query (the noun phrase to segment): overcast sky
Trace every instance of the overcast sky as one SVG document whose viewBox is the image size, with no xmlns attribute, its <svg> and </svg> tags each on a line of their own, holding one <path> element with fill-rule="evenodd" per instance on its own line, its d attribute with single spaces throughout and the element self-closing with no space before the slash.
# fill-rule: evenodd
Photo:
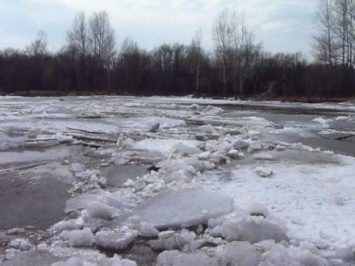
<svg viewBox="0 0 355 266">
<path fill-rule="evenodd" d="M 64 45 L 66 41 L 66 32 L 70 27 L 76 13 L 83 11 L 88 15 L 94 12 L 104 10 L 109 13 L 111 24 L 115 30 L 118 49 L 124 39 L 129 36 L 138 43 L 141 48 L 151 49 L 163 43 L 173 43 L 177 42 L 189 44 L 194 35 L 196 30 L 201 28 L 203 39 L 203 46 L 207 49 L 212 49 L 213 45 L 211 38 L 212 26 L 217 16 L 223 9 L 227 8 L 232 11 L 244 11 L 247 24 L 254 33 L 257 40 L 262 42 L 266 50 L 273 52 L 294 52 L 301 51 L 308 55 L 310 54 L 314 15 L 318 5 L 318 0 L 1 0 L 0 11 L 0 49 L 11 47 L 21 49 L 28 45 L 36 37 L 38 30 L 44 30 L 48 35 L 50 50 L 55 51 Z"/>
</svg>

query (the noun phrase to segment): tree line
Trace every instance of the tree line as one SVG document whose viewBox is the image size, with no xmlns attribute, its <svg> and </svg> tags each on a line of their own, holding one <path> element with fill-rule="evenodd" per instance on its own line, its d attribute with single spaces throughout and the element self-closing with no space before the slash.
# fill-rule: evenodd
<svg viewBox="0 0 355 266">
<path fill-rule="evenodd" d="M 49 52 L 46 32 L 40 31 L 33 42 L 23 50 L 7 49 L 0 51 L 0 93 L 5 94 L 34 95 L 101 94 L 138 95 L 187 95 L 242 98 L 247 97 L 300 97 L 310 100 L 353 96 L 355 92 L 354 71 L 355 41 L 355 0 L 321 0 L 315 19 L 316 28 L 313 40 L 314 61 L 307 61 L 302 53 L 274 54 L 265 51 L 261 43 L 256 42 L 254 35 L 246 25 L 244 12 L 232 12 L 225 10 L 217 16 L 212 28 L 214 47 L 212 51 L 205 50 L 201 45 L 203 36 L 198 29 L 190 44 L 163 44 L 149 51 L 140 48 L 138 44 L 130 38 L 126 38 L 116 50 L 115 34 L 106 11 L 97 12 L 87 17 L 83 12 L 77 14 L 68 30 L 66 44 L 58 51 L 54 53 Z"/>
<path fill-rule="evenodd" d="M 319 8 L 316 14 L 316 32 L 314 36 L 313 50 L 316 61 L 323 65 L 323 71 L 324 81 L 323 90 L 325 94 L 330 95 L 335 94 L 337 96 L 353 96 L 355 83 L 354 67 L 355 59 L 355 0 L 321 0 Z"/>
</svg>

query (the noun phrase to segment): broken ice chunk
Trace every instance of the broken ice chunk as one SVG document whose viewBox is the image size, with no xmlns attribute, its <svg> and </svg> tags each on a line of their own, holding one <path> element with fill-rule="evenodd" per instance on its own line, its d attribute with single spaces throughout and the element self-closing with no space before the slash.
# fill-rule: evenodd
<svg viewBox="0 0 355 266">
<path fill-rule="evenodd" d="M 257 243 L 261 241 L 266 240 L 272 239 L 278 242 L 284 240 L 288 240 L 286 233 L 277 225 L 273 224 L 262 218 L 262 219 L 257 222 L 255 220 L 243 218 L 240 221 L 236 220 L 228 220 L 222 224 L 223 231 L 223 235 L 227 241 L 233 241 L 237 240 L 242 241 L 247 241 L 251 243 Z"/>
<path fill-rule="evenodd" d="M 210 158 L 211 154 L 211 152 L 207 151 L 202 153 L 201 153 L 197 156 L 199 160 L 208 160 Z"/>
<path fill-rule="evenodd" d="M 256 130 L 249 130 L 247 134 L 247 135 L 253 139 L 255 139 L 261 135 L 261 132 L 260 132 Z"/>
<path fill-rule="evenodd" d="M 59 233 L 65 230 L 75 230 L 82 229 L 83 225 L 83 220 L 81 217 L 77 219 L 72 219 L 64 221 L 61 221 L 55 224 L 49 228 L 49 232 L 55 233 Z"/>
<path fill-rule="evenodd" d="M 131 260 L 126 259 L 122 259 L 121 257 L 116 254 L 115 253 L 114 257 L 110 258 L 106 258 L 106 257 L 103 258 L 98 261 L 97 265 L 104 266 L 137 266 L 136 262 Z"/>
<path fill-rule="evenodd" d="M 107 191 L 105 191 L 104 194 L 100 195 L 98 198 L 100 201 L 106 204 L 115 208 L 121 209 L 126 208 L 130 209 L 134 207 L 135 205 L 131 203 L 126 201 L 114 194 Z"/>
<path fill-rule="evenodd" d="M 76 210 L 86 208 L 89 203 L 93 201 L 96 201 L 98 196 L 97 194 L 91 194 L 87 193 L 85 194 L 81 194 L 67 200 L 66 204 L 65 213 L 67 213 Z"/>
<path fill-rule="evenodd" d="M 178 249 L 175 239 L 175 237 L 171 237 L 160 239 L 148 241 L 152 249 L 157 251 L 166 250 L 174 250 Z"/>
<path fill-rule="evenodd" d="M 189 166 L 184 169 L 177 171 L 171 173 L 164 176 L 164 180 L 166 184 L 168 184 L 172 182 L 177 181 L 183 180 L 185 182 L 190 182 L 195 175 L 196 173 L 193 167 L 190 166 L 191 169 L 188 168 Z"/>
<path fill-rule="evenodd" d="M 327 261 L 323 258 L 315 254 L 313 254 L 308 250 L 304 250 L 300 252 L 295 256 L 297 260 L 302 264 L 300 265 L 312 265 L 317 266 L 328 265 Z"/>
<path fill-rule="evenodd" d="M 271 154 L 267 153 L 258 153 L 260 154 L 255 154 L 253 157 L 254 159 L 259 160 L 271 160 L 271 161 L 275 159 Z"/>
<path fill-rule="evenodd" d="M 294 260 L 290 255 L 287 249 L 283 246 L 279 244 L 275 244 L 269 251 L 264 254 L 263 253 L 262 260 L 263 260 L 260 265 L 299 265 L 299 263 Z"/>
<path fill-rule="evenodd" d="M 217 254 L 221 259 L 223 265 L 235 265 L 242 266 L 259 265 L 261 254 L 258 250 L 257 247 L 247 242 L 233 242 L 221 248 L 217 249 Z"/>
<path fill-rule="evenodd" d="M 216 226 L 212 229 L 210 230 L 209 234 L 213 237 L 221 237 L 222 235 L 222 227 L 218 225 Z"/>
<path fill-rule="evenodd" d="M 127 181 L 121 186 L 126 187 L 132 187 L 136 184 L 135 183 L 132 179 L 127 179 Z"/>
<path fill-rule="evenodd" d="M 157 266 L 164 266 L 168 265 L 175 266 L 183 266 L 181 265 L 188 266 L 202 265 L 211 266 L 216 266 L 220 265 L 218 258 L 214 257 L 210 257 L 207 255 L 201 252 L 196 253 L 192 254 L 185 254 L 181 252 L 174 250 L 172 251 L 165 251 L 160 254 L 159 255 L 157 259 Z"/>
<path fill-rule="evenodd" d="M 10 229 L 6 231 L 6 235 L 14 235 L 21 234 L 25 233 L 25 229 L 21 228 L 12 228 L 14 229 Z"/>
<path fill-rule="evenodd" d="M 273 175 L 273 171 L 264 167 L 257 167 L 256 170 L 255 170 L 257 174 L 261 177 L 271 177 Z"/>
<path fill-rule="evenodd" d="M 28 251 L 32 249 L 33 247 L 33 246 L 28 240 L 21 238 L 17 238 L 19 239 L 14 239 L 10 241 L 9 246 L 16 249 L 23 251 Z"/>
<path fill-rule="evenodd" d="M 85 171 L 86 170 L 85 165 L 78 163 L 72 163 L 70 167 L 69 168 L 70 171 L 74 173 L 81 172 Z"/>
<path fill-rule="evenodd" d="M 92 246 L 94 242 L 94 236 L 90 229 L 89 228 L 85 228 L 81 230 L 63 231 L 62 235 L 66 238 L 68 238 L 69 243 L 73 246 Z"/>
<path fill-rule="evenodd" d="M 148 131 L 149 132 L 153 133 L 157 133 L 159 129 L 160 125 L 159 121 L 158 123 L 153 124 Z"/>
<path fill-rule="evenodd" d="M 241 140 L 239 140 L 235 141 L 232 145 L 233 149 L 237 150 L 241 151 L 239 150 L 244 150 L 248 149 L 249 145 L 249 143 Z"/>
<path fill-rule="evenodd" d="M 163 237 L 159 237 L 159 239 L 157 240 L 153 240 L 149 241 L 150 246 L 155 250 L 171 250 L 178 249 L 182 251 L 184 251 L 191 250 L 195 239 L 196 239 L 196 234 L 193 232 L 187 230 L 183 230 L 179 233 L 175 233 L 174 231 L 165 231 Z"/>
<path fill-rule="evenodd" d="M 333 203 L 338 206 L 343 206 L 345 202 L 344 198 L 340 195 L 337 195 L 333 197 Z"/>
<path fill-rule="evenodd" d="M 78 257 L 72 257 L 74 258 L 70 258 L 65 261 L 57 262 L 52 264 L 51 266 L 95 266 L 97 265 L 86 260 L 82 259 Z"/>
<path fill-rule="evenodd" d="M 158 234 L 158 238 L 161 239 L 169 238 L 170 237 L 174 235 L 175 233 L 175 231 L 171 230 L 167 230 L 169 231 L 163 231 Z"/>
<path fill-rule="evenodd" d="M 197 148 L 193 146 L 189 146 L 184 144 L 180 142 L 173 146 L 174 151 L 179 153 L 188 155 L 189 154 L 196 154 L 200 152 L 201 151 Z"/>
<path fill-rule="evenodd" d="M 139 231 L 139 235 L 143 237 L 156 237 L 158 235 L 159 231 L 152 225 L 148 223 L 144 222 L 140 224 Z"/>
<path fill-rule="evenodd" d="M 248 148 L 248 152 L 251 153 L 257 151 L 259 151 L 263 149 L 261 145 L 257 143 L 252 143 Z"/>
<path fill-rule="evenodd" d="M 93 218 L 99 218 L 108 220 L 109 219 L 112 217 L 114 209 L 111 207 L 103 203 L 96 201 L 89 203 L 86 209 L 88 213 L 89 216 Z"/>
<path fill-rule="evenodd" d="M 137 234 L 134 232 L 123 233 L 119 233 L 107 231 L 101 231 L 95 234 L 95 244 L 100 247 L 116 250 L 119 250 L 124 249 L 130 245 L 135 239 Z"/>
<path fill-rule="evenodd" d="M 171 191 L 159 194 L 151 198 L 134 209 L 134 214 L 141 217 L 143 221 L 149 222 L 158 228 L 184 227 L 201 224 L 206 224 L 210 218 L 215 218 L 228 213 L 232 211 L 233 207 L 233 199 L 228 196 L 216 193 L 211 193 L 195 188 L 196 189 L 183 190 L 172 192 Z"/>
<path fill-rule="evenodd" d="M 268 215 L 268 210 L 265 206 L 260 203 L 256 202 L 254 202 L 250 204 L 247 209 L 248 214 L 252 216 L 260 216 L 267 217 Z"/>
<path fill-rule="evenodd" d="M 205 133 L 215 133 L 215 130 L 213 126 L 209 124 L 208 125 L 204 125 L 199 127 L 200 130 Z"/>
<path fill-rule="evenodd" d="M 230 150 L 227 154 L 230 158 L 238 160 L 237 159 L 245 158 L 244 157 L 246 156 L 241 152 L 240 152 L 237 150 L 231 149 L 233 150 Z"/>
</svg>

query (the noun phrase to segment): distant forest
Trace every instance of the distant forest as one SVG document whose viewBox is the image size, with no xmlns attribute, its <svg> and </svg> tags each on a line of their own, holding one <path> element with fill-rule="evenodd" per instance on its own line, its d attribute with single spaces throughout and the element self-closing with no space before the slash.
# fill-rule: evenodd
<svg viewBox="0 0 355 266">
<path fill-rule="evenodd" d="M 52 53 L 48 52 L 47 34 L 41 30 L 33 42 L 23 50 L 8 48 L 0 51 L 0 94 L 29 95 L 66 95 L 75 94 L 79 95 L 100 94 L 135 95 L 193 95 L 201 97 L 227 97 L 244 98 L 249 97 L 272 98 L 295 98 L 312 101 L 355 96 L 355 0 L 321 0 L 315 16 L 314 33 L 312 47 L 313 61 L 306 60 L 301 53 L 280 54 L 272 54 L 264 50 L 262 44 L 256 42 L 254 36 L 245 23 L 244 14 L 225 10 L 217 16 L 212 28 L 214 45 L 214 49 L 208 52 L 201 46 L 202 34 L 198 29 L 190 44 L 163 44 L 150 51 L 141 49 L 135 41 L 129 38 L 125 39 L 116 51 L 115 33 L 110 23 L 109 16 L 105 11 L 94 13 L 87 17 L 83 12 L 77 14 L 67 34 L 67 42 L 59 51 Z"/>
</svg>

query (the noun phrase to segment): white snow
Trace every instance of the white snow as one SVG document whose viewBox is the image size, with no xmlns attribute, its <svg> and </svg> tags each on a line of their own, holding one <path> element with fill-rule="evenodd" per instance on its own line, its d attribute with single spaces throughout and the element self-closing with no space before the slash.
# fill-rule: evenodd
<svg viewBox="0 0 355 266">
<path fill-rule="evenodd" d="M 233 171 L 233 176 L 231 181 L 224 184 L 217 182 L 211 183 L 205 187 L 233 197 L 239 206 L 248 206 L 252 201 L 256 201 L 267 207 L 272 215 L 280 218 L 285 222 L 287 235 L 291 238 L 307 240 L 321 246 L 327 245 L 345 247 L 354 245 L 355 233 L 353 229 L 355 225 L 354 219 L 355 215 L 355 202 L 353 194 L 355 187 L 353 176 L 355 161 L 352 157 L 341 156 L 342 164 L 324 164 L 320 166 L 316 164 L 278 163 L 270 162 L 270 168 L 277 169 L 272 179 L 262 179 L 255 174 L 253 166 L 247 166 Z M 316 152 L 313 156 L 319 156 Z"/>
</svg>

